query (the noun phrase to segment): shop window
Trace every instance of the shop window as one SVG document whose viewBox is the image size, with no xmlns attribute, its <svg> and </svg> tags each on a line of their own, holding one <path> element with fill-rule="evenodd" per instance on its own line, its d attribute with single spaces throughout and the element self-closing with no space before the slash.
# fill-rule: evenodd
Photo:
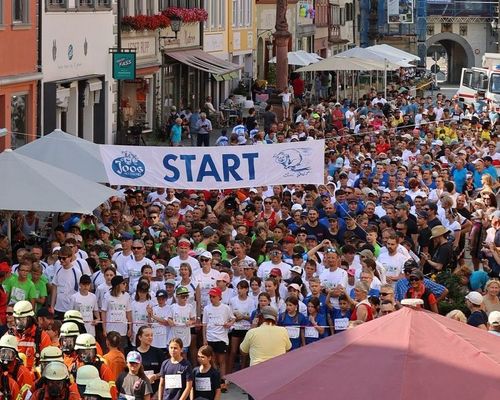
<svg viewBox="0 0 500 400">
<path fill-rule="evenodd" d="M 12 0 L 12 20 L 14 24 L 27 24 L 29 21 L 29 0 Z"/>
<path fill-rule="evenodd" d="M 94 0 L 79 0 L 78 3 L 78 8 L 84 8 L 82 9 L 89 8 L 94 8 Z"/>
<path fill-rule="evenodd" d="M 17 148 L 21 146 L 26 143 L 27 134 L 28 108 L 28 94 L 19 94 L 17 95 L 13 95 L 11 99 L 11 122 L 12 144 L 12 148 Z"/>
</svg>

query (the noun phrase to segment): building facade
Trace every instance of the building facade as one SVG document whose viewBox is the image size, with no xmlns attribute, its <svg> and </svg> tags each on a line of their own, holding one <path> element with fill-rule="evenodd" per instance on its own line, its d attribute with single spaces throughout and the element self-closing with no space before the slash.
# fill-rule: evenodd
<svg viewBox="0 0 500 400">
<path fill-rule="evenodd" d="M 111 56 L 108 50 L 115 46 L 114 19 L 111 0 L 45 0 L 41 12 L 40 40 L 41 44 L 41 58 L 43 70 L 43 78 L 41 87 L 40 130 L 45 135 L 57 128 L 76 136 L 98 143 L 113 143 L 113 105 L 114 101 Z"/>
<path fill-rule="evenodd" d="M 0 127 L 3 131 L 0 141 L 0 151 L 6 148 L 16 148 L 35 138 L 37 130 L 37 85 L 42 76 L 38 58 L 37 41 L 37 30 L 38 24 L 36 2 L 25 0 L 16 0 L 14 1 L 0 1 L 0 54 L 2 54 L 0 64 Z"/>
</svg>

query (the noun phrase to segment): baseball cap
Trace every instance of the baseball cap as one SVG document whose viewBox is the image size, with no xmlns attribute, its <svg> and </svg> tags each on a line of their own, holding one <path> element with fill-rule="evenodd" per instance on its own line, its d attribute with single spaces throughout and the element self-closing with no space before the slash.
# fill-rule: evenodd
<svg viewBox="0 0 500 400">
<path fill-rule="evenodd" d="M 284 242 L 282 243 L 295 243 L 295 238 L 293 236 L 289 235 L 287 236 L 285 236 L 282 241 Z"/>
<path fill-rule="evenodd" d="M 302 205 L 296 203 L 292 205 L 291 210 L 292 211 L 302 210 L 303 209 Z"/>
<path fill-rule="evenodd" d="M 295 290 L 300 291 L 300 286 L 296 283 L 292 283 L 288 285 L 287 289 L 289 290 L 291 288 Z"/>
<path fill-rule="evenodd" d="M 355 276 L 356 272 L 357 271 L 353 268 L 349 268 L 347 271 L 347 274 L 351 276 Z"/>
<path fill-rule="evenodd" d="M 421 210 L 422 211 L 417 211 L 417 217 L 424 218 L 424 219 L 428 219 L 428 215 L 427 211 Z"/>
<path fill-rule="evenodd" d="M 122 232 L 120 236 L 120 239 L 123 240 L 131 240 L 133 239 L 133 235 L 131 233 L 127 232 Z"/>
<path fill-rule="evenodd" d="M 109 234 L 111 233 L 110 229 L 107 226 L 103 225 L 99 228 L 99 231 L 102 231 Z"/>
<path fill-rule="evenodd" d="M 186 230 L 185 226 L 180 226 L 173 232 L 173 236 L 176 238 L 182 235 L 187 233 L 187 228 Z"/>
<path fill-rule="evenodd" d="M 177 296 L 182 295 L 189 295 L 189 290 L 184 286 L 179 286 L 176 290 L 176 294 Z"/>
<path fill-rule="evenodd" d="M 220 298 L 222 297 L 222 293 L 221 289 L 215 287 L 211 289 L 210 290 L 208 294 L 210 295 L 208 296 L 216 296 Z"/>
<path fill-rule="evenodd" d="M 410 272 L 414 269 L 418 269 L 418 265 L 415 260 L 411 259 L 409 259 L 404 263 L 403 270 L 406 272 Z"/>
<path fill-rule="evenodd" d="M 271 276 L 277 276 L 282 277 L 282 273 L 280 269 L 278 268 L 272 268 L 269 274 Z"/>
<path fill-rule="evenodd" d="M 483 302 L 483 297 L 480 293 L 475 291 L 470 291 L 465 297 L 465 299 L 469 300 L 472 304 L 477 305 L 481 305 Z"/>
<path fill-rule="evenodd" d="M 175 280 L 173 279 L 168 279 L 165 281 L 165 285 L 171 285 L 175 286 L 176 284 Z"/>
<path fill-rule="evenodd" d="M 157 291 L 155 296 L 158 297 L 168 297 L 168 295 L 166 291 L 167 290 L 161 289 Z"/>
<path fill-rule="evenodd" d="M 207 226 L 203 228 L 202 233 L 204 237 L 209 237 L 213 236 L 216 232 L 211 226 Z"/>
<path fill-rule="evenodd" d="M 210 252 L 205 250 L 206 251 L 204 251 L 198 256 L 206 258 L 211 259 L 213 258 L 211 253 Z"/>
<path fill-rule="evenodd" d="M 228 274 L 225 272 L 221 272 L 218 277 L 217 280 L 218 281 L 223 281 L 227 283 L 230 283 L 231 281 L 229 274 Z"/>
<path fill-rule="evenodd" d="M 306 240 L 313 240 L 317 241 L 318 240 L 316 236 L 317 235 L 310 234 L 312 235 L 307 235 Z"/>
<path fill-rule="evenodd" d="M 491 311 L 488 317 L 488 323 L 493 326 L 499 326 L 500 324 L 500 311 Z"/>
<path fill-rule="evenodd" d="M 127 362 L 142 364 L 142 357 L 140 353 L 136 351 L 132 351 L 127 354 Z"/>
<path fill-rule="evenodd" d="M 303 268 L 299 266 L 293 266 L 290 268 L 290 272 L 294 272 L 300 275 L 302 275 L 303 271 Z"/>
<path fill-rule="evenodd" d="M 0 272 L 7 273 L 11 272 L 11 269 L 7 262 L 1 262 L 0 265 Z"/>
<path fill-rule="evenodd" d="M 109 260 L 110 258 L 108 253 L 104 251 L 101 251 L 98 256 L 99 259 L 102 260 Z"/>
<path fill-rule="evenodd" d="M 264 306 L 266 307 L 262 307 L 261 312 L 264 319 L 270 319 L 276 321 L 277 319 L 277 312 L 275 308 L 270 306 Z"/>
</svg>

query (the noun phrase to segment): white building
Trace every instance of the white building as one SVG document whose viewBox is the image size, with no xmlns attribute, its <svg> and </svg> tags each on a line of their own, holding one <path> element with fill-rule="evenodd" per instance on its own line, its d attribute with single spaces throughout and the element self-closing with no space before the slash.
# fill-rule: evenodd
<svg viewBox="0 0 500 400">
<path fill-rule="evenodd" d="M 79 137 L 98 143 L 113 143 L 112 131 L 114 114 L 113 109 L 114 96 L 113 92 L 112 61 L 109 49 L 115 47 L 115 36 L 113 31 L 115 22 L 112 6 L 113 0 L 45 0 L 45 5 L 42 9 L 40 33 L 43 76 L 41 88 L 40 124 L 42 134 L 47 134 L 57 128 Z"/>
</svg>

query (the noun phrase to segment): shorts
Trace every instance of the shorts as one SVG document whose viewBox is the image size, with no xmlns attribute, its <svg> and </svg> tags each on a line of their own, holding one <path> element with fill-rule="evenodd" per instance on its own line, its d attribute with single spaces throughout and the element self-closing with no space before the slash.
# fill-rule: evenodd
<svg viewBox="0 0 500 400">
<path fill-rule="evenodd" d="M 246 330 L 233 330 L 229 332 L 229 336 L 243 339 L 248 331 Z"/>
<path fill-rule="evenodd" d="M 228 345 L 224 342 L 223 341 L 211 342 L 209 340 L 208 345 L 213 348 L 214 353 L 219 354 L 226 354 L 228 349 Z"/>
</svg>

